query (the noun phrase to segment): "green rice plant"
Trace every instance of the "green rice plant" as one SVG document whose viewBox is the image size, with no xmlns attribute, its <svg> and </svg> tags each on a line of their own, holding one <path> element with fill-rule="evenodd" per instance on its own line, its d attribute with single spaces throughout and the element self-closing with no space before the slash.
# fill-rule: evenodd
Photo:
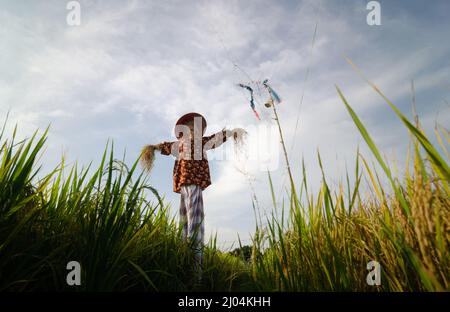
<svg viewBox="0 0 450 312">
<path fill-rule="evenodd" d="M 35 161 L 46 140 L 48 129 L 39 137 L 35 134 L 27 140 L 15 143 L 16 128 L 13 133 L 12 140 L 3 142 L 4 125 L 1 137 L 0 164 L 0 290 L 24 291 L 43 290 L 88 291 L 124 291 L 128 290 L 165 291 L 198 289 L 231 290 L 241 286 L 236 280 L 246 280 L 245 265 L 216 250 L 215 241 L 205 251 L 207 264 L 204 282 L 196 286 L 193 269 L 193 257 L 189 244 L 181 239 L 180 229 L 156 190 L 148 182 L 148 176 L 136 171 L 138 160 L 129 169 L 123 161 L 115 160 L 112 145 L 107 144 L 98 168 L 91 173 L 91 164 L 86 168 L 78 169 L 77 164 L 70 168 L 66 178 L 67 169 L 63 158 L 57 168 L 42 178 L 36 179 L 40 168 L 35 169 Z M 78 261 L 81 266 L 81 286 L 69 286 L 66 282 L 67 271 L 66 266 L 69 261 Z M 150 193 L 156 200 L 148 201 Z"/>
<path fill-rule="evenodd" d="M 288 291 L 450 291 L 450 198 L 448 190 L 449 176 L 448 165 L 420 128 L 420 124 L 414 125 L 372 84 L 382 96 L 411 133 L 412 150 L 407 159 L 408 164 L 403 178 L 395 176 L 389 165 L 382 157 L 374 141 L 338 87 L 338 94 L 358 129 L 390 183 L 390 189 L 383 185 L 376 169 L 372 168 L 366 158 L 357 152 L 352 186 L 350 173 L 346 173 L 346 189 L 341 182 L 334 191 L 328 184 L 319 152 L 318 163 L 322 173 L 321 188 L 315 197 L 308 190 L 306 169 L 303 165 L 300 193 L 297 204 L 290 203 L 291 212 L 286 224 L 275 217 L 276 211 L 267 220 L 268 226 L 254 236 L 256 252 L 264 256 L 253 258 L 253 277 L 259 290 Z M 374 260 L 381 264 L 382 283 L 378 286 L 370 286 L 366 283 L 367 263 Z M 449 132 L 437 131 L 439 145 L 446 151 L 443 137 Z M 367 180 L 368 193 L 362 193 L 361 185 Z M 269 174 L 269 185 L 274 198 L 273 184 Z M 259 248 L 264 242 L 268 242 L 267 248 Z M 412 161 L 412 172 L 408 169 Z M 421 148 L 426 152 L 423 156 Z"/>
</svg>

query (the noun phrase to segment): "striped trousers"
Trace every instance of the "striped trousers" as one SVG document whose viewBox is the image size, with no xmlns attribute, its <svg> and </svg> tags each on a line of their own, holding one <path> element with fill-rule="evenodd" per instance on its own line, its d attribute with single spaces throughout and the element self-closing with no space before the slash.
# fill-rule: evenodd
<svg viewBox="0 0 450 312">
<path fill-rule="evenodd" d="M 199 278 L 201 277 L 203 257 L 204 231 L 204 214 L 202 192 L 201 186 L 196 185 L 181 185 L 180 216 L 180 225 L 182 228 L 182 236 L 186 241 L 190 240 L 194 251 L 195 259 L 195 269 L 198 274 L 199 272 Z"/>
</svg>

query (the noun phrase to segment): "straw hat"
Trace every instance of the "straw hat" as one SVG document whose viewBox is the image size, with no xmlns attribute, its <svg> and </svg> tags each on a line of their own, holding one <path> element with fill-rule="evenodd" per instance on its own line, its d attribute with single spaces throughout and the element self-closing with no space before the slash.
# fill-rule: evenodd
<svg viewBox="0 0 450 312">
<path fill-rule="evenodd" d="M 177 138 L 178 139 L 180 138 L 182 133 L 178 126 L 181 125 L 186 125 L 189 121 L 194 120 L 195 117 L 200 117 L 202 121 L 202 125 L 203 133 L 204 135 L 207 125 L 206 119 L 200 114 L 195 112 L 190 112 L 180 117 L 176 123 L 174 131 L 175 131 L 175 135 Z"/>
</svg>

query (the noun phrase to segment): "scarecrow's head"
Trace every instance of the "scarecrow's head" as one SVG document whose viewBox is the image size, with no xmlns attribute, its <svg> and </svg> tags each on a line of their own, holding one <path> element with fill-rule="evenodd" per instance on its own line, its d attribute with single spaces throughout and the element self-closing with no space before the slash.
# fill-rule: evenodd
<svg viewBox="0 0 450 312">
<path fill-rule="evenodd" d="M 177 122 L 175 128 L 175 134 L 178 139 L 185 137 L 193 138 L 194 135 L 203 136 L 204 132 L 205 132 L 207 123 L 205 118 L 200 114 L 194 112 L 183 115 Z"/>
</svg>

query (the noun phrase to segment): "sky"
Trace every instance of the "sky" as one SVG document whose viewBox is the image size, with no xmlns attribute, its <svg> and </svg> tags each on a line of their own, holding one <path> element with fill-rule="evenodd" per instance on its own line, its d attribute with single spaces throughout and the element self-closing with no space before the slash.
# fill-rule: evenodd
<svg viewBox="0 0 450 312">
<path fill-rule="evenodd" d="M 271 173 L 278 205 L 286 199 L 287 177 L 284 161 L 271 111 L 262 105 L 268 96 L 263 92 L 256 93 L 257 109 L 261 115 L 261 122 L 256 119 L 249 106 L 249 94 L 235 84 L 267 79 L 283 100 L 277 106 L 295 180 L 302 180 L 300 163 L 304 159 L 312 191 L 317 192 L 322 177 L 316 157 L 320 152 L 329 184 L 336 186 L 354 161 L 357 147 L 370 159 L 370 154 L 336 91 L 336 85 L 340 88 L 386 157 L 404 163 L 408 142 L 408 133 L 387 105 L 350 66 L 346 59 L 351 59 L 406 115 L 411 116 L 411 81 L 414 80 L 416 104 L 424 129 L 431 136 L 436 123 L 448 127 L 450 118 L 450 39 L 449 1 L 380 1 L 381 25 L 368 26 L 366 0 L 332 1 L 318 0 L 292 1 L 80 1 L 80 25 L 68 25 L 67 16 L 72 10 L 66 8 L 68 1 L 55 0 L 39 1 L 0 0 L 0 116 L 3 121 L 10 110 L 7 133 L 18 123 L 18 138 L 28 138 L 37 129 L 44 129 L 51 124 L 45 151 L 41 159 L 42 174 L 50 172 L 64 156 L 69 164 L 98 164 L 108 140 L 113 140 L 117 158 L 126 152 L 126 163 L 133 163 L 144 145 L 174 140 L 173 129 L 176 120 L 185 113 L 195 111 L 205 116 L 208 122 L 207 135 L 224 128 L 243 127 L 249 131 L 248 146 L 255 147 L 254 157 L 235 156 L 231 142 L 209 153 L 212 183 L 204 192 L 206 233 L 216 235 L 221 249 L 235 247 L 238 234 L 244 244 L 249 244 L 256 225 L 251 197 L 253 188 L 263 213 L 273 210 L 267 171 Z M 180 196 L 172 191 L 172 171 L 174 159 L 158 154 L 149 181 L 171 206 L 171 213 L 177 214 Z M 225 151 L 229 157 L 221 159 Z"/>
</svg>

